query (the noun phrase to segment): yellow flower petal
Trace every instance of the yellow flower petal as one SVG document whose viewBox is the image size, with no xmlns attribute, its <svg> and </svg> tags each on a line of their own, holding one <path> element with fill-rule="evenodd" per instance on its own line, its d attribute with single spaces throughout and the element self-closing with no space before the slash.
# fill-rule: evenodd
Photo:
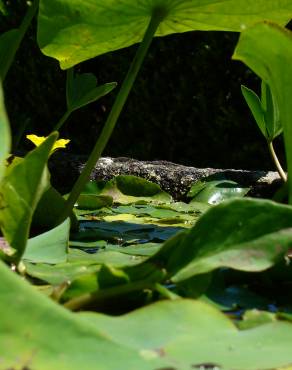
<svg viewBox="0 0 292 370">
<path fill-rule="evenodd" d="M 47 138 L 43 136 L 41 137 L 40 137 L 36 135 L 30 134 L 32 135 L 26 135 L 26 138 L 32 142 L 35 146 L 38 146 L 42 144 L 46 139 Z"/>
</svg>

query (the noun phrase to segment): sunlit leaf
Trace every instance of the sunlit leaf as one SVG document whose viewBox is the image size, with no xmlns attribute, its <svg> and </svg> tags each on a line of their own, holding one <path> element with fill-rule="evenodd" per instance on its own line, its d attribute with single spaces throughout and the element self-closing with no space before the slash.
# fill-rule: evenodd
<svg viewBox="0 0 292 370">
<path fill-rule="evenodd" d="M 45 54 L 56 58 L 60 61 L 62 68 L 68 68 L 80 62 L 104 53 L 126 47 L 141 41 L 153 12 L 164 13 L 165 17 L 155 35 L 162 36 L 174 33 L 198 30 L 240 31 L 247 26 L 261 20 L 271 20 L 284 24 L 292 17 L 292 6 L 290 0 L 259 0 L 247 3 L 246 0 L 225 0 L 221 1 L 213 0 L 204 1 L 198 0 L 121 0 L 107 0 L 106 7 L 104 0 L 98 0 L 94 2 L 87 0 L 41 0 L 38 29 L 38 43 Z"/>
</svg>

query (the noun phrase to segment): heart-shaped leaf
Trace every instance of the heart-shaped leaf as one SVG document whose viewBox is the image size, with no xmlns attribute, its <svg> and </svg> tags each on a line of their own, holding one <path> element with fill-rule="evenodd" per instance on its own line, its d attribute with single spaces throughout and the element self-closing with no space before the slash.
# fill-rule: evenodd
<svg viewBox="0 0 292 370">
<path fill-rule="evenodd" d="M 38 42 L 43 52 L 47 55 L 59 59 L 62 68 L 68 68 L 83 61 L 104 53 L 126 47 L 141 41 L 148 24 L 153 13 L 164 14 L 164 19 L 155 35 L 160 36 L 176 33 L 197 30 L 213 30 L 240 31 L 247 26 L 261 20 L 271 20 L 284 24 L 292 17 L 292 3 L 288 0 L 256 0 L 248 3 L 244 0 L 225 0 L 221 1 L 213 0 L 202 1 L 198 0 L 121 0 L 107 0 L 106 5 L 104 0 L 97 0 L 93 2 L 89 0 L 41 0 L 38 27 Z"/>
</svg>

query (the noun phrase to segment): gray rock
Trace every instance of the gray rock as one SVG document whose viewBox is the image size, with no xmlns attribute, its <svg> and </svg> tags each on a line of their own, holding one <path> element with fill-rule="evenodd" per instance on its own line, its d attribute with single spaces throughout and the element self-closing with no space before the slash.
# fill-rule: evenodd
<svg viewBox="0 0 292 370">
<path fill-rule="evenodd" d="M 160 185 L 162 189 L 170 193 L 175 199 L 179 200 L 184 199 L 184 195 L 188 192 L 192 183 L 204 177 L 217 173 L 222 173 L 227 178 L 231 180 L 236 181 L 245 186 L 251 186 L 251 195 L 258 197 L 267 197 L 271 196 L 281 183 L 281 181 L 277 172 L 238 170 L 230 169 L 198 168 L 181 165 L 165 161 L 140 161 L 133 159 L 121 157 L 119 158 L 110 158 L 106 157 L 99 160 L 96 165 L 94 170 L 91 175 L 91 180 L 108 180 L 117 175 L 133 175 L 141 177 L 154 182 Z M 62 153 L 59 152 L 54 155 L 50 162 L 50 167 L 53 185 L 62 192 L 68 192 L 76 180 L 85 164 L 86 158 Z"/>
</svg>

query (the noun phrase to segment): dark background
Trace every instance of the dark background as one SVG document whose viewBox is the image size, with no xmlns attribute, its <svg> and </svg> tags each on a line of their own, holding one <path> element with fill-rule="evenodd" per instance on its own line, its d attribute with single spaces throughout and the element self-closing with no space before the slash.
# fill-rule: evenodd
<svg viewBox="0 0 292 370">
<path fill-rule="evenodd" d="M 165 160 L 198 167 L 240 168 L 249 169 L 274 169 L 265 142 L 258 129 L 241 94 L 240 87 L 242 83 L 259 92 L 260 82 L 256 76 L 240 62 L 232 61 L 231 57 L 238 39 L 238 34 L 221 32 L 191 32 L 155 39 L 116 128 L 103 155 L 130 157 L 143 160 Z M 65 72 L 61 71 L 56 61 L 42 55 L 36 44 L 36 25 L 33 23 L 24 39 L 5 81 L 6 104 L 15 137 L 21 132 L 21 127 L 26 124 L 25 133 L 47 135 L 65 111 Z M 92 148 L 112 105 L 118 88 L 112 94 L 74 113 L 61 131 L 61 136 L 72 139 L 68 151 L 78 154 L 88 154 Z M 129 48 L 95 58 L 76 66 L 77 72 L 92 72 L 97 76 L 99 84 L 116 80 L 120 85 L 138 46 L 135 45 Z M 6 15 L 0 15 L 0 33 L 18 25 L 25 11 L 25 1 L 6 1 Z M 283 147 L 281 138 L 276 144 L 276 148 L 283 162 Z M 31 149 L 29 145 L 23 137 L 19 144 L 20 149 Z"/>
</svg>

